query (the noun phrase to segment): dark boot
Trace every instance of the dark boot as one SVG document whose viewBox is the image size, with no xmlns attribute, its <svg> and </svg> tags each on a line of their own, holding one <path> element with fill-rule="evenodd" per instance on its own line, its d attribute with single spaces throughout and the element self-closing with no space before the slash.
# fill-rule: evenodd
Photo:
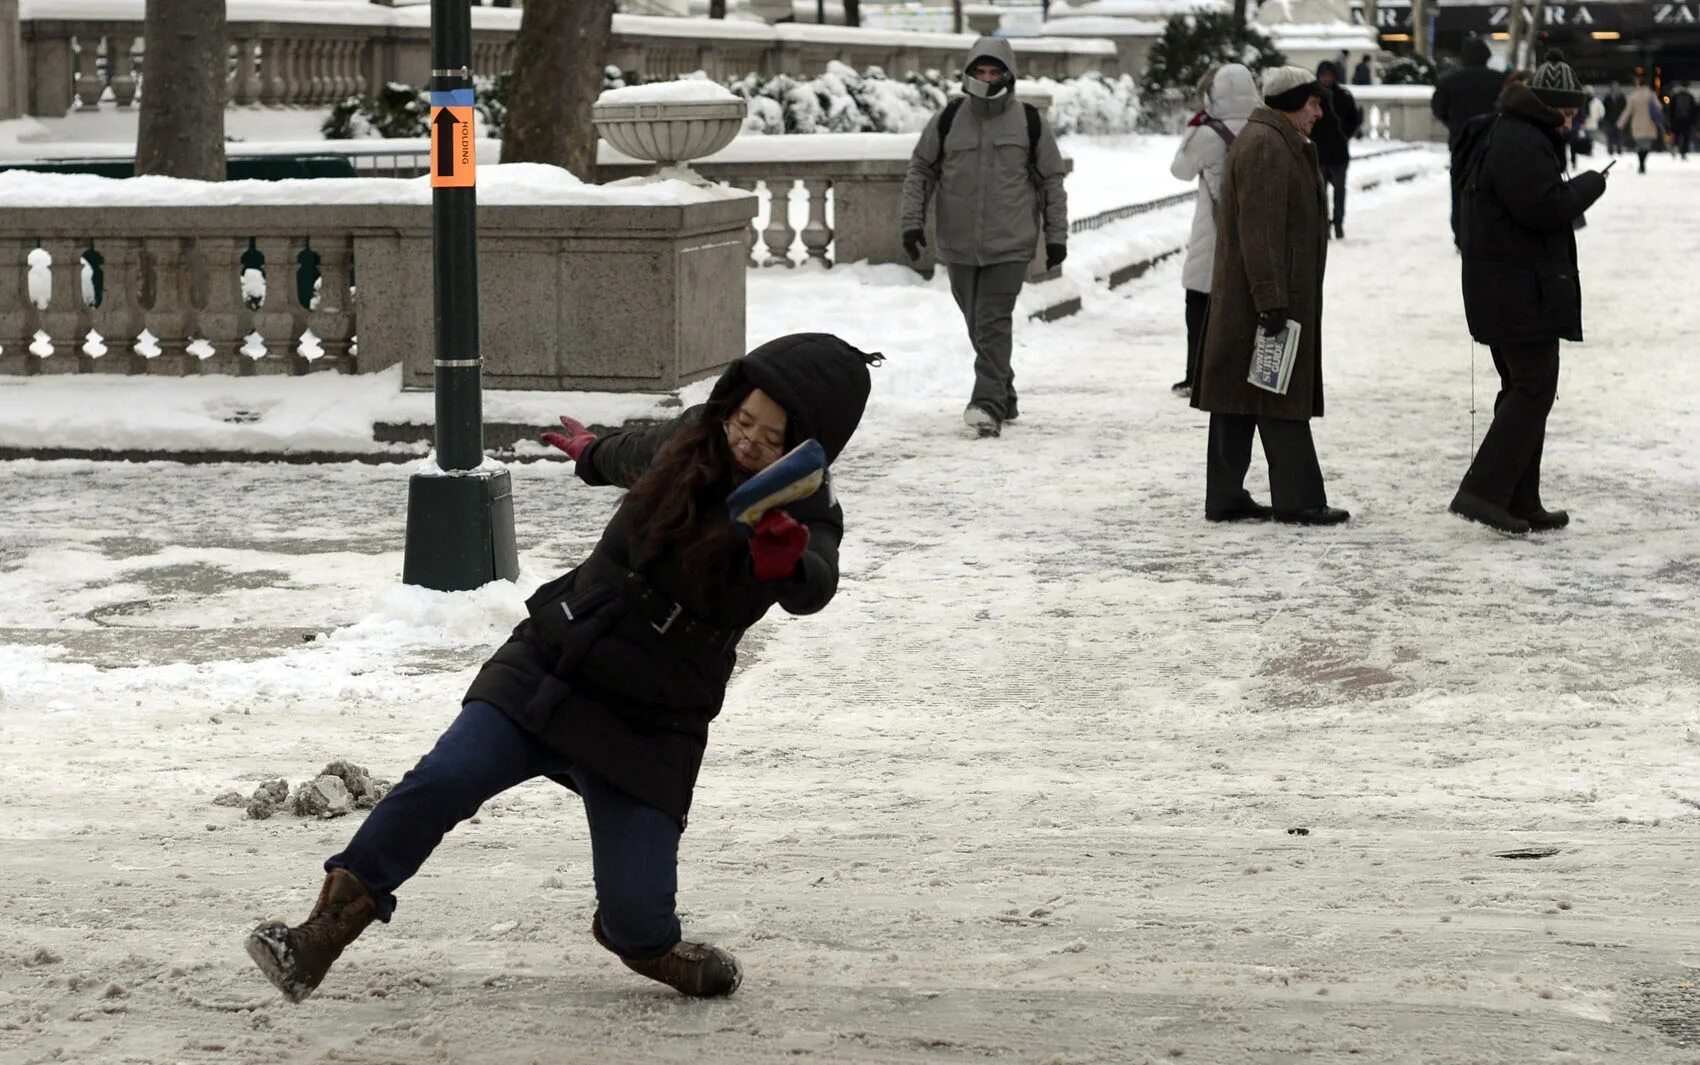
<svg viewBox="0 0 1700 1065">
<path fill-rule="evenodd" d="M 299 1003 L 311 995 L 345 948 L 357 938 L 376 916 L 376 905 L 369 891 L 354 875 L 340 868 L 329 872 L 311 914 L 302 924 L 291 928 L 278 921 L 261 925 L 249 935 L 246 945 L 248 953 L 263 973 L 291 1002 Z"/>
<path fill-rule="evenodd" d="M 1349 512 L 1343 509 L 1326 506 L 1318 506 L 1296 511 L 1283 511 L 1277 510 L 1273 512 L 1274 520 L 1278 523 L 1312 526 L 1324 526 L 1344 523 L 1350 518 Z"/>
<path fill-rule="evenodd" d="M 1206 521 L 1213 522 L 1268 521 L 1274 516 L 1274 511 L 1271 507 L 1258 503 L 1248 497 L 1242 503 L 1228 509 L 1216 511 L 1206 510 Z"/>
<path fill-rule="evenodd" d="M 1569 516 L 1566 510 L 1551 511 L 1538 507 L 1525 514 L 1516 515 L 1528 522 L 1532 531 L 1539 532 L 1552 531 L 1566 527 L 1569 522 Z"/>
<path fill-rule="evenodd" d="M 1485 525 L 1507 534 L 1519 535 L 1528 533 L 1532 527 L 1530 521 L 1513 516 L 1506 508 L 1460 489 L 1449 506 L 1451 512 L 1465 518 Z"/>
<path fill-rule="evenodd" d="M 732 994 L 741 984 L 741 968 L 733 955 L 721 948 L 706 944 L 680 942 L 664 954 L 649 958 L 632 958 L 623 956 L 604 935 L 598 911 L 593 917 L 592 934 L 599 944 L 619 957 L 623 964 L 634 972 L 673 988 L 682 994 L 694 997 L 718 997 Z"/>
</svg>

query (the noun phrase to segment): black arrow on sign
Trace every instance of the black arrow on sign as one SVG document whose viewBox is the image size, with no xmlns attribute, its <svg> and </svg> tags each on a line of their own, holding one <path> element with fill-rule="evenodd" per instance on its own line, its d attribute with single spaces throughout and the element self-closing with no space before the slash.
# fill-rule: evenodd
<svg viewBox="0 0 1700 1065">
<path fill-rule="evenodd" d="M 459 124 L 459 120 L 447 106 L 439 109 L 433 121 L 438 138 L 437 174 L 445 178 L 454 176 L 455 142 L 454 127 Z"/>
</svg>

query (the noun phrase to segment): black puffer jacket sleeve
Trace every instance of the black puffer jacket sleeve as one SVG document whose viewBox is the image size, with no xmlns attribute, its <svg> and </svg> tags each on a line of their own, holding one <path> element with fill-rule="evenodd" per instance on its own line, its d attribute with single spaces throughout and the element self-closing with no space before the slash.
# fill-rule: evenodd
<svg viewBox="0 0 1700 1065">
<path fill-rule="evenodd" d="M 1523 123 L 1502 122 L 1495 141 L 1490 146 L 1486 163 L 1491 189 L 1516 224 L 1538 232 L 1557 232 L 1571 229 L 1578 218 L 1605 192 L 1606 180 L 1601 173 L 1590 171 L 1565 182 L 1554 152 L 1541 132 Z"/>
<path fill-rule="evenodd" d="M 785 508 L 792 518 L 804 524 L 810 531 L 809 543 L 801 558 L 798 571 L 791 581 L 774 582 L 775 599 L 782 608 L 793 615 L 813 614 L 824 608 L 835 595 L 838 581 L 838 555 L 843 529 L 843 514 L 833 494 L 829 473 L 821 488 L 810 497 Z"/>
<path fill-rule="evenodd" d="M 576 462 L 576 473 L 586 483 L 593 486 L 611 485 L 629 489 L 649 467 L 660 447 L 678 431 L 701 417 L 707 408 L 700 405 L 689 409 L 670 421 L 640 430 L 622 431 L 600 437 L 589 445 Z"/>
</svg>

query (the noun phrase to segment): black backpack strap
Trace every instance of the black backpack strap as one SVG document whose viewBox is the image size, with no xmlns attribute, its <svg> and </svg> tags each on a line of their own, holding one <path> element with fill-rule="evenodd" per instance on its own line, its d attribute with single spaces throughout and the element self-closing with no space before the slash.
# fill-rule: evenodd
<svg viewBox="0 0 1700 1065">
<path fill-rule="evenodd" d="M 966 97 L 959 97 L 948 103 L 940 113 L 937 132 L 939 144 L 938 151 L 933 163 L 935 169 L 941 165 L 944 155 L 944 144 L 953 123 L 956 114 Z"/>
<path fill-rule="evenodd" d="M 1028 161 L 1031 169 L 1037 172 L 1037 154 L 1042 125 L 1040 113 L 1034 105 L 1023 103 L 1029 141 Z"/>
</svg>

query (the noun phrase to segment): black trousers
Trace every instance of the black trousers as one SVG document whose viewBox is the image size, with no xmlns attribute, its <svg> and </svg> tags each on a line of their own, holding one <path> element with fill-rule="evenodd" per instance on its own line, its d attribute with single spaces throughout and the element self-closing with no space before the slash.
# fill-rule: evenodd
<svg viewBox="0 0 1700 1065">
<path fill-rule="evenodd" d="M 1308 420 L 1293 420 L 1272 417 L 1213 413 L 1210 418 L 1206 502 L 1206 514 L 1228 512 L 1242 506 L 1251 499 L 1243 484 L 1250 464 L 1253 435 L 1260 435 L 1269 470 L 1271 506 L 1279 512 L 1295 512 L 1327 505 L 1327 498 Z"/>
<path fill-rule="evenodd" d="M 1325 164 L 1321 167 L 1323 178 L 1332 188 L 1332 224 L 1338 226 L 1343 224 L 1348 184 L 1348 171 L 1349 163 Z"/>
<path fill-rule="evenodd" d="M 1502 384 L 1495 401 L 1494 418 L 1461 485 L 1461 490 L 1508 509 L 1513 514 L 1522 517 L 1541 509 L 1539 482 L 1546 421 L 1556 396 L 1559 373 L 1559 341 L 1555 339 L 1523 344 L 1492 345 L 1492 356 Z"/>
<path fill-rule="evenodd" d="M 1185 383 L 1188 388 L 1195 387 L 1197 380 L 1200 355 L 1210 300 L 1210 293 L 1185 289 L 1185 317 L 1187 332 L 1187 353 Z"/>
</svg>

